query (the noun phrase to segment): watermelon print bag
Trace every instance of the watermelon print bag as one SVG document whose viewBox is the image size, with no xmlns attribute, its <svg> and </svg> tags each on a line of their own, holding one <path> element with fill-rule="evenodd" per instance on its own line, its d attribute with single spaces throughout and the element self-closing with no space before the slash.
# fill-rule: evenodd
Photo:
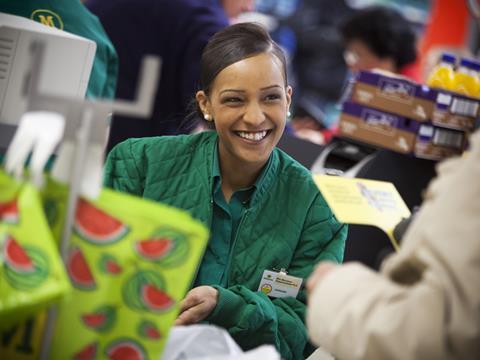
<svg viewBox="0 0 480 360">
<path fill-rule="evenodd" d="M 65 265 L 73 287 L 73 294 L 60 303 L 50 357 L 57 359 L 159 359 L 165 344 L 169 330 L 178 314 L 178 305 L 188 290 L 204 251 L 208 238 L 208 230 L 184 211 L 108 189 L 103 189 L 99 199 L 92 201 L 80 198 L 77 207 L 71 240 Z M 63 190 L 66 200 L 66 188 L 50 186 L 44 197 L 46 212 L 55 233 L 59 235 L 63 220 L 57 215 L 64 213 L 65 203 L 61 201 Z"/>
<path fill-rule="evenodd" d="M 7 329 L 31 315 L 45 308 L 54 301 L 58 300 L 70 290 L 70 285 L 52 235 L 44 215 L 38 190 L 28 183 L 21 183 L 14 180 L 0 169 L 0 330 Z"/>
</svg>

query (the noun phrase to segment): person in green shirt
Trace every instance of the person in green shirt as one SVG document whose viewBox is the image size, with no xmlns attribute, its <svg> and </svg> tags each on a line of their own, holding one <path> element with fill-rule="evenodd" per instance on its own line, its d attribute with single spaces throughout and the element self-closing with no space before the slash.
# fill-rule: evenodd
<svg viewBox="0 0 480 360">
<path fill-rule="evenodd" d="M 86 98 L 100 98 L 113 99 L 115 96 L 118 68 L 118 59 L 117 54 L 103 27 L 98 18 L 94 15 L 78 0 L 24 0 L 20 1 L 4 0 L 0 0 L 0 12 L 25 17 L 51 27 L 84 37 L 96 42 L 97 46 L 95 57 L 86 93 Z"/>
<path fill-rule="evenodd" d="M 285 127 L 293 89 L 288 84 L 284 54 L 263 28 L 252 23 L 240 23 L 228 27 L 216 33 L 207 44 L 202 54 L 200 80 L 201 90 L 196 93 L 197 112 L 216 130 L 197 134 L 130 139 L 114 147 L 108 157 L 105 169 L 105 184 L 115 189 L 184 209 L 210 229 L 211 236 L 192 288 L 181 303 L 176 325 L 186 325 L 205 322 L 225 328 L 245 351 L 263 344 L 273 344 L 285 359 L 302 359 L 312 352 L 304 322 L 307 295 L 298 281 L 308 277 L 316 263 L 327 260 L 337 263 L 342 261 L 347 228 L 336 219 L 315 184 L 308 170 L 276 147 Z M 281 269 L 292 277 L 292 293 L 274 292 L 264 280 Z"/>
</svg>

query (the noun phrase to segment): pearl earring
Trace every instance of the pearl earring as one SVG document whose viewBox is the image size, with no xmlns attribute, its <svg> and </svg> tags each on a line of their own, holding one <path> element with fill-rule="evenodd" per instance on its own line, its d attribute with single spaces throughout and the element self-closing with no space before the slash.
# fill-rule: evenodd
<svg viewBox="0 0 480 360">
<path fill-rule="evenodd" d="M 287 112 L 287 117 L 291 117 L 291 115 L 292 115 L 290 111 Z"/>
<path fill-rule="evenodd" d="M 212 122 L 212 119 L 211 115 L 207 114 L 205 114 L 204 117 L 205 120 L 210 122 L 211 120 Z"/>
</svg>

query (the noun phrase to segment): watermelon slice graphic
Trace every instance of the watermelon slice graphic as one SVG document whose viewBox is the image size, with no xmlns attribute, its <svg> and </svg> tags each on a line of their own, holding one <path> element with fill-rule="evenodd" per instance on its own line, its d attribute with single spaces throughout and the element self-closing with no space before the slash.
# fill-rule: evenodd
<svg viewBox="0 0 480 360">
<path fill-rule="evenodd" d="M 82 252 L 79 248 L 73 248 L 70 252 L 68 257 L 66 266 L 69 275 L 74 287 L 75 287 L 81 290 L 94 290 L 96 287 L 96 283 L 89 266 Z"/>
<path fill-rule="evenodd" d="M 10 267 L 12 271 L 15 271 L 19 273 L 26 273 L 34 271 L 34 265 L 32 261 L 25 251 L 12 236 L 7 236 L 4 245 L 3 253 L 6 264 Z"/>
<path fill-rule="evenodd" d="M 155 230 L 150 239 L 136 242 L 134 246 L 135 250 L 139 256 L 146 260 L 153 261 L 158 264 L 167 267 L 178 266 L 187 260 L 189 251 L 188 237 L 176 230 L 166 227 Z"/>
<path fill-rule="evenodd" d="M 17 200 L 15 199 L 7 202 L 1 203 L 0 204 L 0 220 L 8 224 L 18 224 L 19 220 L 19 213 L 18 209 Z"/>
<path fill-rule="evenodd" d="M 151 340 L 157 340 L 161 338 L 161 334 L 157 327 L 157 326 L 154 322 L 147 320 L 142 320 L 138 327 L 138 332 L 140 336 Z"/>
<path fill-rule="evenodd" d="M 74 360 L 91 360 L 96 359 L 97 355 L 98 347 L 98 343 L 94 342 L 89 344 L 82 349 L 73 356 Z"/>
<path fill-rule="evenodd" d="M 168 238 L 155 238 L 153 239 L 139 241 L 134 244 L 134 247 L 137 253 L 143 258 L 147 260 L 158 260 L 164 257 L 169 254 L 174 247 L 174 241 Z"/>
<path fill-rule="evenodd" d="M 49 272 L 49 268 L 48 257 L 44 254 L 42 250 L 31 246 L 25 246 L 22 248 L 14 238 L 8 235 L 4 243 L 4 249 L 3 254 L 5 259 L 4 268 L 5 277 L 8 282 L 13 288 L 24 291 L 28 291 L 39 286 L 48 278 Z"/>
<path fill-rule="evenodd" d="M 122 294 L 125 304 L 133 310 L 154 312 L 155 313 L 169 311 L 175 303 L 163 290 L 165 286 L 163 278 L 156 272 L 149 270 L 142 270 L 144 271 L 139 271 L 130 277 L 124 284 L 122 288 Z"/>
<path fill-rule="evenodd" d="M 153 285 L 147 284 L 142 287 L 142 300 L 146 307 L 150 310 L 154 312 L 162 312 L 170 309 L 176 302 L 164 292 L 160 289 L 157 288 Z"/>
<path fill-rule="evenodd" d="M 129 232 L 129 228 L 120 221 L 97 208 L 85 200 L 80 199 L 77 206 L 74 228 L 75 233 L 83 239 L 90 243 L 97 245 L 107 245 L 118 241 L 122 238 Z"/>
<path fill-rule="evenodd" d="M 116 318 L 116 310 L 114 306 L 108 305 L 103 305 L 91 313 L 88 313 L 81 315 L 81 319 L 84 324 L 89 328 L 95 331 L 101 332 L 105 332 L 110 330 L 113 326 L 115 322 Z"/>
<path fill-rule="evenodd" d="M 109 254 L 103 254 L 100 259 L 99 264 L 100 269 L 105 273 L 115 275 L 120 274 L 123 270 L 121 266 L 118 263 L 115 257 Z"/>
<path fill-rule="evenodd" d="M 137 342 L 132 339 L 125 338 L 123 339 L 119 339 L 115 341 L 108 345 L 105 352 L 109 360 L 143 360 L 147 359 L 146 353 L 144 349 L 141 344 Z"/>
</svg>

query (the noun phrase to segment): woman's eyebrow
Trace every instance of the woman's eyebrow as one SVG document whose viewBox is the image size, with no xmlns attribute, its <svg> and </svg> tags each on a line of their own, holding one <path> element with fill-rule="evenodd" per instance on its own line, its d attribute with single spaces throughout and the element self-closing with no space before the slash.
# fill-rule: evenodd
<svg viewBox="0 0 480 360">
<path fill-rule="evenodd" d="M 224 93 L 225 92 L 240 92 L 244 93 L 245 91 L 246 90 L 236 89 L 225 89 L 221 91 L 220 90 L 220 94 Z"/>
<path fill-rule="evenodd" d="M 247 92 L 245 90 L 237 89 L 225 89 L 221 91 L 220 90 L 220 94 L 224 93 L 225 92 L 238 92 L 243 93 Z M 262 91 L 274 88 L 282 88 L 282 86 L 275 84 L 273 85 L 267 86 L 260 89 Z"/>
<path fill-rule="evenodd" d="M 282 86 L 275 84 L 273 85 L 272 85 L 265 87 L 261 88 L 261 90 L 267 90 L 273 88 L 283 88 Z"/>
</svg>

